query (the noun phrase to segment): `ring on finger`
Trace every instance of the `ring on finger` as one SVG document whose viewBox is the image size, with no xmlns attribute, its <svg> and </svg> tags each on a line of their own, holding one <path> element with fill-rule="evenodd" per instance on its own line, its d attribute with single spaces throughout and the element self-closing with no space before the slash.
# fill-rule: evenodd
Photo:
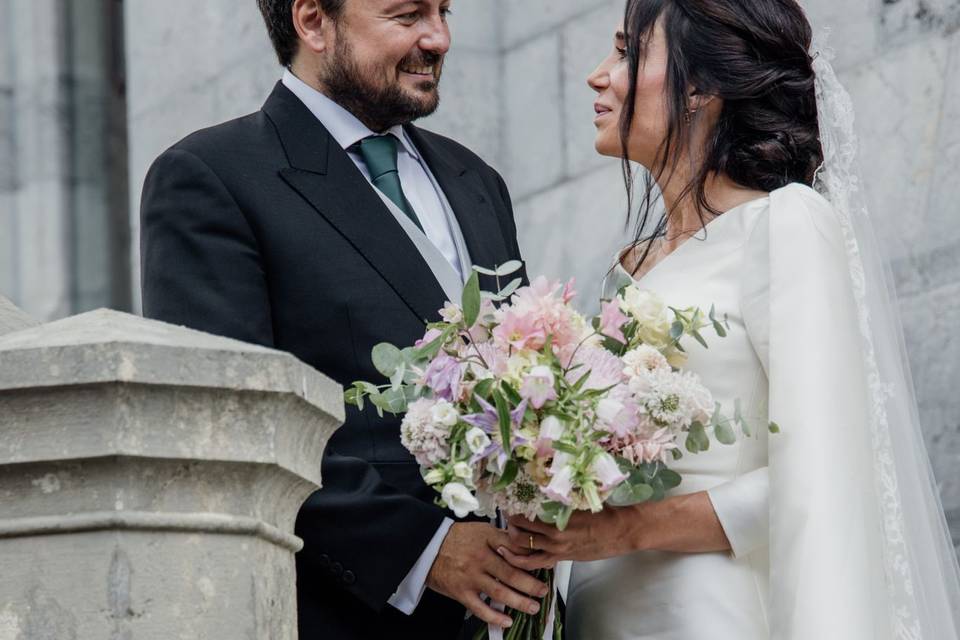
<svg viewBox="0 0 960 640">
<path fill-rule="evenodd" d="M 536 550 L 536 548 L 534 542 L 534 537 L 531 533 L 528 537 L 529 549 L 532 551 Z"/>
</svg>

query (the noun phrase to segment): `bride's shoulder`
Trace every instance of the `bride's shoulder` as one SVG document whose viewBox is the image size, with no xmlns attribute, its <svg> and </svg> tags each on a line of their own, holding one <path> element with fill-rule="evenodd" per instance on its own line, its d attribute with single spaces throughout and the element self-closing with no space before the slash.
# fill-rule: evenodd
<svg viewBox="0 0 960 640">
<path fill-rule="evenodd" d="M 839 216 L 830 202 L 814 189 L 804 184 L 792 183 L 771 193 L 770 202 L 769 223 L 772 229 L 778 229 L 798 241 L 825 241 L 842 250 L 843 246 L 843 233 Z"/>
</svg>

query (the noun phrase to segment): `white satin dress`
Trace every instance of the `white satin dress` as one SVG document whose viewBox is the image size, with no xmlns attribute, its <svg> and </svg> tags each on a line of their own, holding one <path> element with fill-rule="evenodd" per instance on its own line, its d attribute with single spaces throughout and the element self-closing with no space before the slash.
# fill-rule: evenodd
<svg viewBox="0 0 960 640">
<path fill-rule="evenodd" d="M 697 373 L 729 415 L 738 398 L 754 433 L 729 447 L 712 440 L 709 452 L 685 456 L 673 466 L 684 478 L 674 495 L 707 491 L 732 547 L 732 552 L 689 554 L 645 552 L 599 561 L 574 563 L 567 594 L 566 636 L 573 640 L 729 640 L 855 638 L 884 638 L 868 617 L 882 599 L 876 544 L 879 527 L 870 488 L 852 477 L 846 488 L 837 488 L 861 464 L 869 464 L 870 443 L 837 439 L 832 444 L 823 437 L 845 421 L 866 420 L 858 388 L 843 388 L 844 381 L 856 379 L 859 354 L 846 350 L 859 341 L 842 236 L 829 204 L 810 188 L 794 184 L 722 214 L 645 274 L 638 285 L 657 292 L 671 307 L 716 307 L 718 315 L 727 317 L 731 331 L 725 339 L 706 333 L 709 350 L 689 341 L 687 369 Z M 817 448 L 844 446 L 850 469 L 817 469 Z M 607 280 L 607 298 L 631 277 L 621 267 Z M 771 436 L 767 427 L 772 418 L 785 432 Z M 771 354 L 771 324 L 775 329 Z"/>
</svg>

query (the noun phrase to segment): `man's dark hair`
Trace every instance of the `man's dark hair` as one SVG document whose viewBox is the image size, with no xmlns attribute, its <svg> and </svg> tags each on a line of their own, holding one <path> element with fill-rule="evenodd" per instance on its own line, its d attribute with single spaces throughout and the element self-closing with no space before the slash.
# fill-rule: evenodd
<svg viewBox="0 0 960 640">
<path fill-rule="evenodd" d="M 257 0 L 259 8 L 262 14 L 271 40 L 281 65 L 285 67 L 290 66 L 298 49 L 299 39 L 293 24 L 292 9 L 295 0 Z M 331 19 L 335 19 L 341 14 L 346 0 L 317 0 L 322 11 Z"/>
</svg>

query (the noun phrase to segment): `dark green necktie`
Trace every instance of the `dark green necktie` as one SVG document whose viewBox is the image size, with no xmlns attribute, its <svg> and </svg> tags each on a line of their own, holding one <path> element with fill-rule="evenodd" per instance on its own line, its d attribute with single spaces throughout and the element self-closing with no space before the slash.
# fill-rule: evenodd
<svg viewBox="0 0 960 640">
<path fill-rule="evenodd" d="M 391 134 L 379 136 L 371 136 L 359 142 L 360 151 L 371 177 L 371 183 L 393 202 L 423 231 L 423 228 L 413 208 L 404 195 L 398 171 L 398 140 Z"/>
</svg>

